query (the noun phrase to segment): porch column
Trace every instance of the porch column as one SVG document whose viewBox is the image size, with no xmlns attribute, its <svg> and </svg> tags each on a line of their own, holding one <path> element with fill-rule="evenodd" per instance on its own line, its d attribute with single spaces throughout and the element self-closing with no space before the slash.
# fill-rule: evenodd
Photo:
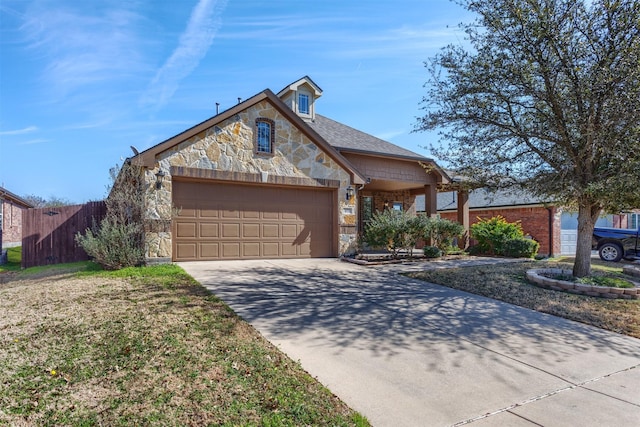
<svg viewBox="0 0 640 427">
<path fill-rule="evenodd" d="M 425 214 L 430 217 L 434 217 L 437 216 L 437 191 L 435 185 L 425 185 Z"/>
<path fill-rule="evenodd" d="M 458 223 L 462 225 L 464 229 L 464 234 L 460 240 L 459 238 L 458 244 L 459 248 L 463 249 L 467 249 L 469 245 L 470 228 L 469 207 L 469 195 L 467 190 L 458 190 L 457 195 L 457 219 Z"/>
</svg>

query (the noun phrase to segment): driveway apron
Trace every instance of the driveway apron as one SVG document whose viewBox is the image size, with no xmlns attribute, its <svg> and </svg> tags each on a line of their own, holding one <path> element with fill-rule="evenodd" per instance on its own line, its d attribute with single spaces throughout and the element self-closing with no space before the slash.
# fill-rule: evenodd
<svg viewBox="0 0 640 427">
<path fill-rule="evenodd" d="M 444 426 L 469 424 L 495 426 L 640 426 L 640 340 L 456 290 L 408 278 L 398 274 L 401 268 L 367 268 L 330 259 L 274 260 L 179 263 L 183 268 L 283 351 L 349 405 L 367 417 L 374 426 Z"/>
</svg>

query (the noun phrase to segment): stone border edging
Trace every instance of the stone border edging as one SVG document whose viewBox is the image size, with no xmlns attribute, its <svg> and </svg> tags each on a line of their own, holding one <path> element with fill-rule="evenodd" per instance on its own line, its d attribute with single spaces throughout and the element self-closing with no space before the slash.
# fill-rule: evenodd
<svg viewBox="0 0 640 427">
<path fill-rule="evenodd" d="M 625 266 L 623 269 L 623 273 L 631 276 L 638 277 L 640 278 L 640 267 L 630 266 Z"/>
<path fill-rule="evenodd" d="M 537 286 L 548 289 L 573 293 L 583 295 L 613 299 L 640 299 L 640 288 L 615 288 L 611 287 L 595 286 L 556 279 L 544 276 L 544 274 L 555 275 L 572 275 L 572 271 L 558 268 L 548 268 L 544 269 L 531 269 L 526 272 L 527 281 L 528 280 Z"/>
</svg>

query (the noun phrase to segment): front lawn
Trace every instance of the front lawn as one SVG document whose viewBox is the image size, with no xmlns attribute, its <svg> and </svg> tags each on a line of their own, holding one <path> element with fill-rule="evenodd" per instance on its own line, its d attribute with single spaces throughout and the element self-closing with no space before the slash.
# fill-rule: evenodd
<svg viewBox="0 0 640 427">
<path fill-rule="evenodd" d="M 270 343 L 178 267 L 170 265 L 108 272 L 87 270 L 88 262 L 70 268 L 84 271 L 72 273 L 59 268 L 47 274 L 47 269 L 0 272 L 0 425 L 156 425 L 169 426 L 244 425 L 289 426 L 309 425 L 364 426 L 369 424 Z"/>
<path fill-rule="evenodd" d="M 528 282 L 525 277 L 526 270 L 534 268 L 557 268 L 572 269 L 572 259 L 565 258 L 554 261 L 535 261 L 482 266 L 465 267 L 442 270 L 434 270 L 407 274 L 411 277 L 499 300 L 534 310 L 577 321 L 622 334 L 640 338 L 640 300 L 614 300 L 590 297 L 539 288 Z M 592 268 L 596 271 L 608 271 L 621 274 L 624 264 L 605 263 L 598 260 L 593 260 Z"/>
</svg>

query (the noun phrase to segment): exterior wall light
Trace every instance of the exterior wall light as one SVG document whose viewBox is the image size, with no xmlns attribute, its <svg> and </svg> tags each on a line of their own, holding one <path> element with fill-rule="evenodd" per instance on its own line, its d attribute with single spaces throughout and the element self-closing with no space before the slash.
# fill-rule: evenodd
<svg viewBox="0 0 640 427">
<path fill-rule="evenodd" d="M 156 189 L 158 189 L 158 190 L 162 188 L 162 184 L 163 180 L 166 175 L 161 169 L 155 174 L 157 180 L 156 181 Z"/>
<path fill-rule="evenodd" d="M 346 200 L 349 201 L 354 197 L 355 191 L 354 189 L 351 185 L 346 188 Z"/>
</svg>

